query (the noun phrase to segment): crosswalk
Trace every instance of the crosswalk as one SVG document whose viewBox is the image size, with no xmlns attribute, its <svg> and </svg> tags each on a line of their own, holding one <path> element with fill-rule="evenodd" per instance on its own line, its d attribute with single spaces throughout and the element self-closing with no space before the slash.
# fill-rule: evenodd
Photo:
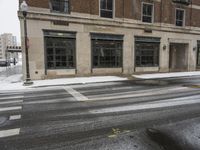
<svg viewBox="0 0 200 150">
<path fill-rule="evenodd" d="M 67 141 L 77 137 L 80 138 L 79 131 L 82 135 L 86 131 L 88 136 L 92 136 L 97 133 L 103 134 L 107 134 L 109 128 L 126 124 L 132 123 L 139 118 L 135 112 L 147 110 L 155 110 L 159 109 L 159 112 L 175 107 L 185 106 L 196 105 L 195 111 L 200 103 L 200 90 L 183 86 L 171 85 L 166 86 L 161 85 L 131 84 L 127 82 L 110 82 L 108 83 L 101 83 L 77 85 L 64 86 L 49 88 L 40 88 L 30 89 L 22 93 L 0 93 L 0 140 L 9 137 L 21 137 L 14 142 L 21 142 L 20 145 L 23 141 L 32 142 L 27 140 L 33 138 L 36 143 L 38 137 L 38 142 L 47 140 L 53 143 L 60 142 L 55 138 L 60 136 Z M 1 118 L 6 118 L 5 121 L 1 121 Z M 181 109 L 183 113 L 186 110 Z"/>
<path fill-rule="evenodd" d="M 5 94 L 0 94 L 0 114 L 1 118 L 6 118 L 0 125 L 0 138 L 2 138 L 19 135 L 20 133 L 20 128 L 19 126 L 14 128 L 9 128 L 2 126 L 5 124 L 12 124 L 13 121 L 20 120 L 21 118 L 21 114 L 20 114 L 22 110 L 23 98 L 23 93 L 6 93 L 8 94 L 3 93 Z M 4 127 L 3 131 L 2 129 L 1 131 L 1 127 Z"/>
</svg>

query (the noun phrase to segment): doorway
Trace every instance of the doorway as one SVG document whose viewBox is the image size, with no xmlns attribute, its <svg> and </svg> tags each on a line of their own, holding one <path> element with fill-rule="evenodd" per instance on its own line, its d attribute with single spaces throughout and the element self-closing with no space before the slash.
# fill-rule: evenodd
<svg viewBox="0 0 200 150">
<path fill-rule="evenodd" d="M 188 69 L 188 52 L 189 44 L 172 43 L 170 44 L 169 61 L 169 68 L 170 72 L 172 72 L 187 71 Z"/>
</svg>

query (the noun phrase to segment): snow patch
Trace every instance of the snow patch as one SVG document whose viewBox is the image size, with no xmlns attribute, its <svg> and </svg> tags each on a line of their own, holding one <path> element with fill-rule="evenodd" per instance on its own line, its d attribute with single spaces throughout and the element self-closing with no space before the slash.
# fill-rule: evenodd
<svg viewBox="0 0 200 150">
<path fill-rule="evenodd" d="M 68 78 L 57 79 L 45 80 L 40 80 L 32 81 L 35 83 L 31 86 L 26 86 L 28 87 L 23 86 L 23 82 L 21 80 L 22 75 L 14 75 L 3 79 L 3 80 L 4 81 L 0 80 L 0 91 L 3 90 L 3 91 L 14 90 L 20 90 L 37 87 L 42 86 L 57 86 L 62 85 L 79 84 L 95 83 L 102 82 L 106 82 L 119 81 L 123 81 L 128 79 L 126 78 L 125 78 L 114 76 L 106 76 L 90 77 L 86 77 Z"/>
<path fill-rule="evenodd" d="M 165 78 L 180 77 L 192 76 L 196 76 L 200 75 L 200 71 L 197 71 L 193 72 L 184 72 L 170 73 L 162 73 L 148 74 L 134 75 L 133 76 L 133 77 L 143 79 L 152 79 Z"/>
</svg>

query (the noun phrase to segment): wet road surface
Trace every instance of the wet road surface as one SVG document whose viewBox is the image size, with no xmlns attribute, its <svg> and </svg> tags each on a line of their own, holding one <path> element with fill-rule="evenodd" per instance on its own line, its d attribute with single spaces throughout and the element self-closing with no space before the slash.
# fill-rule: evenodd
<svg viewBox="0 0 200 150">
<path fill-rule="evenodd" d="M 153 80 L 124 81 L 66 86 L 54 87 L 42 87 L 24 91 L 4 92 L 0 92 L 0 149 L 5 150 L 25 150 L 29 149 L 34 150 L 59 149 L 68 150 L 101 150 L 108 149 L 116 150 L 120 149 L 127 150 L 137 149 L 146 150 L 160 150 L 165 148 L 154 140 L 146 133 L 146 129 L 153 128 L 161 130 L 168 133 L 177 135 L 175 143 L 181 145 L 183 139 L 176 141 L 179 137 L 184 135 L 178 127 L 182 128 L 186 126 L 185 131 L 192 131 L 196 132 L 195 129 L 200 123 L 200 77 L 195 77 L 190 77 Z M 194 138 L 193 141 L 183 141 L 185 147 L 198 150 L 200 146 L 199 138 Z M 191 133 L 186 134 L 195 136 Z"/>
</svg>

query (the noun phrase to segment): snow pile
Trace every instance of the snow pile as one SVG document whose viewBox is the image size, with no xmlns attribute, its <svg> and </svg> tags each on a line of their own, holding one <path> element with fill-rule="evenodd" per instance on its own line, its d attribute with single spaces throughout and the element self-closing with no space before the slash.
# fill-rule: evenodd
<svg viewBox="0 0 200 150">
<path fill-rule="evenodd" d="M 6 67 L 0 67 L 0 73 L 6 70 Z"/>
<path fill-rule="evenodd" d="M 42 86 L 57 86 L 62 85 L 79 84 L 93 83 L 104 82 L 121 81 L 127 80 L 127 78 L 125 78 L 114 76 L 106 76 L 90 77 L 86 77 L 68 78 L 57 79 L 45 80 L 40 80 L 32 81 L 35 83 L 31 86 L 26 86 L 28 87 L 23 86 L 23 82 L 21 80 L 22 75 L 14 75 L 9 77 L 8 77 L 2 81 L 0 79 L 0 90 L 8 91 L 9 90 L 22 90 L 24 89 L 37 87 Z"/>
<path fill-rule="evenodd" d="M 200 71 L 197 71 L 193 72 L 183 72 L 169 73 L 162 73 L 148 74 L 137 75 L 133 75 L 133 77 L 143 79 L 154 79 L 165 78 L 180 77 L 195 76 L 196 76 L 200 75 Z"/>
<path fill-rule="evenodd" d="M 114 76 L 101 76 L 97 77 L 84 77 L 68 78 L 60 79 L 44 80 L 41 81 L 41 80 L 34 81 L 34 86 L 43 86 L 58 85 L 62 85 L 75 84 L 79 84 L 94 83 L 103 82 L 120 81 L 127 80 L 127 78 L 118 77 Z"/>
</svg>

